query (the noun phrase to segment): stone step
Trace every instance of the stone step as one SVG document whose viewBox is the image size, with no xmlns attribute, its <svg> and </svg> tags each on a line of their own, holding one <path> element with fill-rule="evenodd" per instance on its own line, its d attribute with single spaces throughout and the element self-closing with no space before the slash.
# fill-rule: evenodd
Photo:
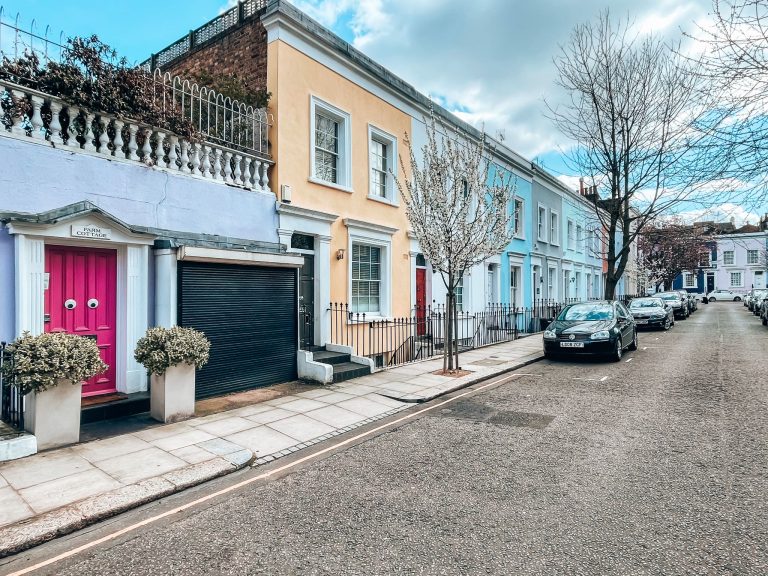
<svg viewBox="0 0 768 576">
<path fill-rule="evenodd" d="M 313 352 L 313 360 L 320 363 L 334 365 L 350 362 L 351 358 L 350 354 L 341 353 L 332 351 L 322 350 L 323 351 Z"/>
<path fill-rule="evenodd" d="M 351 362 L 346 362 L 344 363 L 333 365 L 333 382 L 335 383 L 371 374 L 369 366 Z"/>
</svg>

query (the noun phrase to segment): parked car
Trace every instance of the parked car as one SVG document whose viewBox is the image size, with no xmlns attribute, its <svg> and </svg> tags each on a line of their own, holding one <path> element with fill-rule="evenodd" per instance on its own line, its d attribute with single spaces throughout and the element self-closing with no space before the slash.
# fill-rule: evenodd
<svg viewBox="0 0 768 576">
<path fill-rule="evenodd" d="M 750 300 L 748 308 L 756 315 L 760 316 L 760 307 L 762 304 L 763 300 L 768 294 L 768 290 L 764 289 L 752 289 L 750 296 Z"/>
<path fill-rule="evenodd" d="M 759 315 L 764 326 L 768 325 L 768 294 L 763 299 L 759 307 L 760 311 Z"/>
<path fill-rule="evenodd" d="M 617 301 L 591 301 L 567 305 L 543 333 L 544 356 L 549 358 L 563 354 L 587 354 L 608 356 L 615 361 L 621 360 L 624 349 L 636 350 L 638 345 L 636 325 L 632 315 L 622 303 Z"/>
<path fill-rule="evenodd" d="M 697 310 L 697 304 L 694 295 L 684 290 L 679 290 L 676 292 L 679 292 L 688 309 L 689 314 L 691 314 Z"/>
<path fill-rule="evenodd" d="M 672 291 L 666 292 L 657 293 L 655 296 L 661 299 L 673 309 L 674 318 L 687 319 L 690 313 L 686 302 L 682 298 L 681 294 L 676 291 Z"/>
<path fill-rule="evenodd" d="M 646 297 L 644 298 L 636 298 L 630 301 L 629 306 L 629 310 L 632 314 L 638 329 L 643 327 L 654 328 L 660 328 L 667 330 L 674 325 L 674 313 L 672 307 L 668 305 L 661 298 L 653 297 Z"/>
<path fill-rule="evenodd" d="M 737 301 L 737 302 L 742 301 L 744 295 L 728 290 L 715 290 L 707 294 L 709 302 L 714 302 L 718 300 Z"/>
</svg>

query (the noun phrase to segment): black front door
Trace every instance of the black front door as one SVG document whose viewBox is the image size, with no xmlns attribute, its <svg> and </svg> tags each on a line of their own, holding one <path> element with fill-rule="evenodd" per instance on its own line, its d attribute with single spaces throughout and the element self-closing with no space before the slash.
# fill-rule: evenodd
<svg viewBox="0 0 768 576">
<path fill-rule="evenodd" d="M 300 328 L 301 348 L 306 349 L 314 344 L 314 255 L 304 255 L 304 263 L 300 270 L 299 277 L 299 296 Z"/>
<path fill-rule="evenodd" d="M 707 293 L 714 291 L 715 287 L 715 277 L 714 273 L 707 273 L 706 278 L 707 289 Z"/>
</svg>

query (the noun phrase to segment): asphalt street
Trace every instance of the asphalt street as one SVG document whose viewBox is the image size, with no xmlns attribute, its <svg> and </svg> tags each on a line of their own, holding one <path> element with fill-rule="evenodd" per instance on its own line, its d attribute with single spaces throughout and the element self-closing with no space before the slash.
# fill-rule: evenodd
<svg viewBox="0 0 768 576">
<path fill-rule="evenodd" d="M 69 575 L 224 574 L 308 574 L 349 575 L 390 574 L 749 575 L 768 575 L 768 330 L 739 303 L 710 303 L 668 332 L 641 332 L 638 351 L 626 354 L 620 363 L 597 361 L 543 361 L 526 367 L 520 376 L 445 404 L 445 398 L 433 402 L 434 409 L 371 438 L 280 475 L 277 479 L 246 485 L 230 494 L 151 523 L 43 568 L 36 573 Z M 39 547 L 0 566 L 2 574 L 20 569 L 115 531 L 175 503 L 198 498 L 224 484 L 212 483 L 150 508 L 135 511 L 84 532 Z"/>
</svg>

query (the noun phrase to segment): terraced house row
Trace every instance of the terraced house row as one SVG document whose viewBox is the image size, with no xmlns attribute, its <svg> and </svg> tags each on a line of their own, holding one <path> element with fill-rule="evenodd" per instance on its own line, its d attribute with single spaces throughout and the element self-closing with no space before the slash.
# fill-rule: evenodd
<svg viewBox="0 0 768 576">
<path fill-rule="evenodd" d="M 85 385 L 84 396 L 142 400 L 147 391 L 147 374 L 133 359 L 134 344 L 149 326 L 185 325 L 202 329 L 212 342 L 211 360 L 197 377 L 197 396 L 203 397 L 305 377 L 323 382 L 388 365 L 413 335 L 395 334 L 393 318 L 416 318 L 415 335 L 424 333 L 427 311 L 445 301 L 445 289 L 412 234 L 391 172 L 407 177 L 405 133 L 419 149 L 426 141 L 426 119 L 432 111 L 473 140 L 483 135 L 291 5 L 279 0 L 246 0 L 148 58 L 144 66 L 163 90 L 171 90 L 192 106 L 249 126 L 248 130 L 228 133 L 201 127 L 202 139 L 187 140 L 180 134 L 73 106 L 66 100 L 0 80 L 0 91 L 28 100 L 33 109 L 26 125 L 5 111 L 5 129 L 0 132 L 0 153 L 5 160 L 0 179 L 0 269 L 0 339 L 9 340 L 22 333 L 62 329 L 95 338 L 111 370 Z M 499 304 L 529 309 L 542 300 L 599 298 L 602 290 L 604 234 L 593 214 L 588 191 L 573 189 L 491 137 L 494 168 L 515 174 L 517 187 L 513 205 L 515 238 L 503 253 L 467 272 L 460 290 L 460 305 L 467 316 Z M 235 74 L 271 94 L 268 110 L 241 107 L 183 79 L 201 74 Z M 618 293 L 633 293 L 636 287 L 626 278 Z M 78 131 L 62 129 L 69 121 Z"/>
</svg>

